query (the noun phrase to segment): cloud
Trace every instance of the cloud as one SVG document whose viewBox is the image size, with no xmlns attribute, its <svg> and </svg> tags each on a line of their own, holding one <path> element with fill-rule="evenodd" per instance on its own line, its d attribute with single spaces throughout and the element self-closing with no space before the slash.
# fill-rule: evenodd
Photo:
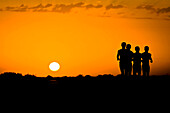
<svg viewBox="0 0 170 113">
<path fill-rule="evenodd" d="M 12 7 L 8 6 L 6 7 L 6 11 L 11 11 L 22 12 L 26 12 L 28 8 L 28 6 L 26 6 L 23 4 L 18 7 Z"/>
<path fill-rule="evenodd" d="M 89 9 L 94 8 L 98 9 L 104 7 L 103 5 L 99 4 L 96 5 L 92 4 L 86 4 L 83 2 L 80 2 L 73 4 L 74 3 L 70 4 L 55 4 L 57 5 L 50 4 L 42 5 L 44 4 L 39 4 L 35 6 L 31 7 L 26 6 L 23 4 L 18 7 L 9 7 L 11 6 L 6 7 L 6 11 L 15 11 L 19 12 L 30 11 L 37 12 L 35 11 L 42 12 L 52 12 L 67 13 L 72 12 L 70 11 L 74 8 L 82 8 Z M 125 8 L 124 7 L 123 5 L 116 5 L 114 6 L 113 4 L 109 4 L 111 5 L 105 6 L 106 10 L 113 9 Z"/>
<path fill-rule="evenodd" d="M 52 4 L 47 4 L 43 7 L 46 8 L 53 6 Z"/>
<path fill-rule="evenodd" d="M 170 11 L 170 7 L 166 7 L 168 8 L 158 8 L 156 12 L 157 14 L 164 13 L 169 13 Z"/>
<path fill-rule="evenodd" d="M 85 10 L 90 13 L 94 13 L 89 11 L 91 9 L 103 9 L 96 13 L 99 15 L 102 17 L 123 17 L 125 16 L 130 17 L 134 17 L 137 19 L 144 19 L 161 18 L 168 18 L 169 20 L 170 7 L 160 8 L 158 6 L 158 8 L 153 5 L 144 4 L 133 7 L 133 10 L 128 4 L 127 6 L 123 5 L 114 5 L 113 3 L 111 4 L 105 5 L 101 5 L 101 3 L 95 4 L 88 4 L 84 2 L 77 2 L 79 3 L 61 4 L 40 4 L 33 6 L 29 6 L 22 4 L 19 6 L 8 6 L 4 8 L 0 8 L 0 11 L 5 11 L 22 12 L 50 12 L 65 13 L 69 13 L 75 8 L 79 8 L 80 10 L 76 10 L 76 12 L 78 15 L 77 11 L 85 11 Z M 116 12 L 116 9 L 120 9 L 122 10 L 117 10 Z M 110 9 L 115 9 L 114 11 Z M 148 15 L 148 12 L 152 12 L 150 13 Z M 82 8 L 84 10 L 81 10 Z M 105 14 L 103 13 L 104 11 L 105 13 Z M 118 2 L 117 4 L 119 4 Z M 132 15 L 133 14 L 135 15 Z"/>
<path fill-rule="evenodd" d="M 112 4 L 110 4 L 106 6 L 106 10 L 114 9 L 125 8 L 123 5 L 115 5 L 115 6 Z"/>
<path fill-rule="evenodd" d="M 73 5 L 68 5 L 62 4 L 58 4 L 54 7 L 53 7 L 52 11 L 55 12 L 67 13 L 70 12 L 73 7 Z"/>
<path fill-rule="evenodd" d="M 89 4 L 85 6 L 86 9 L 93 8 L 102 8 L 104 6 L 102 5 L 97 5 Z"/>
<path fill-rule="evenodd" d="M 43 8 L 45 7 L 41 4 L 38 5 L 33 7 L 28 8 L 30 9 L 34 9 Z"/>
<path fill-rule="evenodd" d="M 6 11 L 10 11 L 23 12 L 27 11 L 40 12 L 56 12 L 63 13 L 67 13 L 72 12 L 70 11 L 74 8 L 84 8 L 88 9 L 93 8 L 102 8 L 103 6 L 104 5 L 99 5 L 87 4 L 86 6 L 84 2 L 77 2 L 79 3 L 63 4 L 55 4 L 57 5 L 50 4 L 42 5 L 44 4 L 39 4 L 35 6 L 31 7 L 26 6 L 23 4 L 19 6 L 14 7 L 8 6 L 6 7 Z"/>
<path fill-rule="evenodd" d="M 143 9 L 152 11 L 156 11 L 156 10 L 153 5 L 140 5 L 135 8 L 137 9 Z"/>
<path fill-rule="evenodd" d="M 6 11 L 11 11 L 15 9 L 17 7 L 13 7 L 7 6 L 6 9 Z"/>
<path fill-rule="evenodd" d="M 80 2 L 75 4 L 74 3 L 74 7 L 81 7 L 86 3 Z"/>
<path fill-rule="evenodd" d="M 48 8 L 52 6 L 52 4 L 48 4 L 44 5 L 40 4 L 36 6 L 32 7 L 25 6 L 24 4 L 21 5 L 17 7 L 13 7 L 9 6 L 6 7 L 6 11 L 10 11 L 19 12 L 25 12 L 31 10 L 34 12 L 39 11 L 39 12 L 43 12 L 48 11 L 47 7 Z"/>
<path fill-rule="evenodd" d="M 52 4 L 48 4 L 44 5 L 40 4 L 39 5 L 32 7 L 28 8 L 31 9 L 32 9 L 33 12 L 49 12 L 48 8 L 54 6 Z"/>
<path fill-rule="evenodd" d="M 170 7 L 162 8 L 154 8 L 154 6 L 152 5 L 139 5 L 141 6 L 137 6 L 136 9 L 143 9 L 151 11 L 158 14 L 169 13 L 170 11 Z"/>
<path fill-rule="evenodd" d="M 84 8 L 88 9 L 95 8 L 101 8 L 104 6 L 102 5 L 95 5 L 91 4 L 83 5 L 86 3 L 80 2 L 79 3 L 66 5 L 64 4 L 56 4 L 55 7 L 53 7 L 52 11 L 55 12 L 68 13 L 69 12 L 74 8 Z"/>
<path fill-rule="evenodd" d="M 74 8 L 79 8 L 83 7 L 84 3 L 82 2 L 78 2 L 80 3 L 66 5 L 64 4 L 57 4 L 53 7 L 52 11 L 55 12 L 68 13 L 69 12 Z"/>
<path fill-rule="evenodd" d="M 148 19 L 146 20 L 150 19 L 154 19 L 155 18 L 147 17 L 137 17 L 134 19 Z"/>
<path fill-rule="evenodd" d="M 42 9 L 34 9 L 33 12 L 50 12 L 46 9 L 40 8 Z"/>
</svg>

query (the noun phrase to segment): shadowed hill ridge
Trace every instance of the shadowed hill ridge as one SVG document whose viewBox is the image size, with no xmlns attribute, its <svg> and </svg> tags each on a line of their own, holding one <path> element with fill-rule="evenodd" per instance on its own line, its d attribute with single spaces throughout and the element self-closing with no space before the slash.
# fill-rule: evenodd
<svg viewBox="0 0 170 113">
<path fill-rule="evenodd" d="M 49 75 L 46 77 L 37 77 L 33 75 L 24 75 L 24 76 L 21 74 L 13 73 L 7 72 L 9 73 L 4 73 L 0 75 L 0 86 L 1 88 L 6 87 L 10 88 L 13 87 L 18 88 L 25 87 L 23 88 L 48 89 L 76 89 L 80 90 L 85 88 L 96 89 L 117 89 L 121 88 L 126 89 L 134 89 L 136 90 L 138 88 L 158 88 L 163 86 L 165 89 L 165 87 L 169 87 L 170 83 L 170 76 L 166 75 L 158 76 L 148 76 L 150 77 L 134 76 L 125 77 L 118 75 L 119 76 L 114 76 L 110 74 L 108 75 L 99 75 L 95 77 L 93 77 L 89 75 L 83 76 L 84 75 L 79 75 L 76 77 L 66 77 L 68 76 L 60 77 L 53 77 Z"/>
</svg>

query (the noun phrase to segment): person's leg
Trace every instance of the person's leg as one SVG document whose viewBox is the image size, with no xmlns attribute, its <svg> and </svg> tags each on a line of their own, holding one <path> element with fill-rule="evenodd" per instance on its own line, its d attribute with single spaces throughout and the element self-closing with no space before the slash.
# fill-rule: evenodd
<svg viewBox="0 0 170 113">
<path fill-rule="evenodd" d="M 149 77 L 150 70 L 150 66 L 148 66 L 147 73 L 147 77 Z"/>
<path fill-rule="evenodd" d="M 119 63 L 120 71 L 121 71 L 121 75 L 124 76 L 125 74 L 124 70 L 125 71 L 123 64 L 124 63 Z"/>
<path fill-rule="evenodd" d="M 136 67 L 137 66 L 133 65 L 133 75 L 136 76 Z"/>
<path fill-rule="evenodd" d="M 138 75 L 141 76 L 141 65 L 139 65 L 138 70 Z"/>
<path fill-rule="evenodd" d="M 128 63 L 126 66 L 125 74 L 126 76 L 130 76 L 131 74 L 131 69 L 132 71 L 131 67 L 132 68 L 131 64 Z"/>
<path fill-rule="evenodd" d="M 132 70 L 132 63 L 130 63 L 129 66 L 129 76 L 131 76 Z"/>
<path fill-rule="evenodd" d="M 143 76 L 145 77 L 146 75 L 146 70 L 144 65 L 142 65 Z"/>
<path fill-rule="evenodd" d="M 129 67 L 127 63 L 125 66 L 125 76 L 128 76 L 129 72 Z"/>
</svg>

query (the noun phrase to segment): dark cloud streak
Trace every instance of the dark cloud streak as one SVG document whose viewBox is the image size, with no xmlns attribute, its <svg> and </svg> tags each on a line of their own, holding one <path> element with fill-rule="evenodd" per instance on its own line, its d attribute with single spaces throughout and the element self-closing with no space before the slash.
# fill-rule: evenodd
<svg viewBox="0 0 170 113">
<path fill-rule="evenodd" d="M 85 9 L 94 8 L 102 8 L 104 6 L 102 5 L 97 5 L 89 4 L 85 6 L 87 8 Z"/>
<path fill-rule="evenodd" d="M 6 11 L 11 11 L 15 9 L 17 7 L 13 7 L 7 6 L 6 9 Z"/>
<path fill-rule="evenodd" d="M 74 8 L 83 8 L 87 9 L 96 8 L 96 9 L 101 8 L 104 6 L 99 4 L 97 5 L 90 4 L 86 4 L 83 2 L 77 2 L 79 3 L 71 4 L 67 4 L 69 5 L 63 4 L 55 4 L 57 5 L 49 4 L 44 5 L 40 4 L 32 7 L 28 7 L 23 4 L 22 5 L 18 7 L 14 7 L 8 6 L 6 7 L 5 11 L 12 11 L 23 12 L 27 11 L 40 12 L 56 12 L 63 13 L 67 13 L 72 12 L 70 11 Z M 49 9 L 50 8 L 52 9 Z"/>
<path fill-rule="evenodd" d="M 47 8 L 52 6 L 52 4 L 48 4 L 44 6 L 41 4 L 38 5 L 33 7 L 28 8 L 31 9 L 37 9 L 41 8 L 42 9 L 43 8 Z"/>
<path fill-rule="evenodd" d="M 156 8 L 152 5 L 139 5 L 141 6 L 137 6 L 136 9 L 144 9 L 150 11 L 151 11 L 158 14 L 169 13 L 170 11 L 170 7 L 164 8 Z"/>
<path fill-rule="evenodd" d="M 166 7 L 168 8 L 163 8 L 159 9 L 158 7 L 157 11 L 157 14 L 164 13 L 169 13 L 170 11 L 170 7 Z"/>
<path fill-rule="evenodd" d="M 31 7 L 25 6 L 27 5 L 22 4 L 19 6 L 12 6 L 14 7 L 8 6 L 3 9 L 4 8 L 0 8 L 0 11 L 4 11 L 21 12 L 52 12 L 65 13 L 69 13 L 75 8 L 79 8 L 86 9 L 88 11 L 90 9 L 98 9 L 103 8 L 103 9 L 106 13 L 111 11 L 114 12 L 113 10 L 127 8 L 118 13 L 118 12 L 115 13 L 120 16 L 125 15 L 129 13 L 128 11 L 124 11 L 127 9 L 131 9 L 129 8 L 131 7 L 127 7 L 123 5 L 119 5 L 109 4 L 105 6 L 98 4 L 86 4 L 83 2 L 77 2 L 79 3 L 63 4 L 44 4 L 46 5 L 40 4 Z M 145 4 L 143 4 L 133 8 L 136 11 L 140 10 L 144 11 L 145 10 L 153 14 L 162 15 L 166 18 L 170 18 L 169 14 L 170 12 L 170 5 L 169 7 L 161 8 L 157 8 L 153 5 Z M 146 15 L 142 15 L 138 14 L 139 18 L 136 19 L 144 19 L 146 18 L 141 18 Z M 152 15 L 147 18 L 147 19 L 151 19 Z M 131 10 L 132 12 L 130 13 L 133 13 L 133 11 Z M 135 12 L 134 12 L 135 14 L 137 13 Z M 111 16 L 110 14 L 109 17 Z M 129 16 L 131 16 L 130 14 Z"/>
<path fill-rule="evenodd" d="M 106 10 L 114 9 L 125 8 L 123 5 L 115 5 L 115 6 L 112 4 L 106 6 Z"/>
<path fill-rule="evenodd" d="M 137 6 L 136 9 L 143 9 L 152 11 L 156 11 L 156 10 L 153 5 L 139 5 L 141 6 Z"/>
<path fill-rule="evenodd" d="M 26 12 L 28 8 L 28 6 L 25 6 L 23 3 L 21 6 L 17 7 L 12 7 L 8 6 L 6 7 L 6 11 L 11 11 L 22 12 Z"/>
<path fill-rule="evenodd" d="M 63 4 L 58 4 L 51 10 L 54 12 L 68 13 L 74 8 L 84 8 L 88 9 L 95 8 L 101 8 L 104 6 L 102 5 L 95 5 L 91 4 L 83 5 L 86 3 L 81 2 L 79 3 L 67 5 Z"/>
</svg>

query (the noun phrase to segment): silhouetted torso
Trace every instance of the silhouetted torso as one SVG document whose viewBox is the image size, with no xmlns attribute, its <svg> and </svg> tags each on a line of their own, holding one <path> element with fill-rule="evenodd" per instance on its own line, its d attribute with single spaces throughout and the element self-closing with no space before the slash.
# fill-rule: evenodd
<svg viewBox="0 0 170 113">
<path fill-rule="evenodd" d="M 128 64 L 131 64 L 132 63 L 133 53 L 132 51 L 128 50 L 126 50 L 126 58 L 124 59 L 126 59 Z"/>
<path fill-rule="evenodd" d="M 133 58 L 133 75 L 137 75 L 135 74 L 138 73 L 138 75 L 141 75 L 141 62 L 142 54 L 140 53 L 134 53 Z"/>
<path fill-rule="evenodd" d="M 121 49 L 117 51 L 119 52 L 118 53 L 120 57 L 120 63 L 126 63 L 127 62 L 126 57 L 126 49 Z"/>
<path fill-rule="evenodd" d="M 125 75 L 125 71 L 127 62 L 126 57 L 126 49 L 122 49 L 118 50 L 117 58 L 119 61 L 119 65 L 121 73 L 121 75 Z"/>
<path fill-rule="evenodd" d="M 141 61 L 142 55 L 141 53 L 134 53 L 133 60 L 134 64 L 137 65 L 141 65 Z"/>
<path fill-rule="evenodd" d="M 129 50 L 126 50 L 126 61 L 127 61 L 126 65 L 126 69 L 125 74 L 126 76 L 130 76 L 131 74 L 132 68 L 132 64 L 133 52 Z"/>
<path fill-rule="evenodd" d="M 151 54 L 149 53 L 144 52 L 143 54 L 142 52 L 142 56 L 143 62 L 142 60 L 143 64 L 144 65 L 149 66 L 149 61 L 151 58 Z"/>
<path fill-rule="evenodd" d="M 151 64 L 153 62 L 151 56 L 151 54 L 147 52 L 144 52 L 142 55 L 142 64 L 143 76 L 149 76 L 150 68 L 149 61 L 151 61 Z"/>
</svg>

